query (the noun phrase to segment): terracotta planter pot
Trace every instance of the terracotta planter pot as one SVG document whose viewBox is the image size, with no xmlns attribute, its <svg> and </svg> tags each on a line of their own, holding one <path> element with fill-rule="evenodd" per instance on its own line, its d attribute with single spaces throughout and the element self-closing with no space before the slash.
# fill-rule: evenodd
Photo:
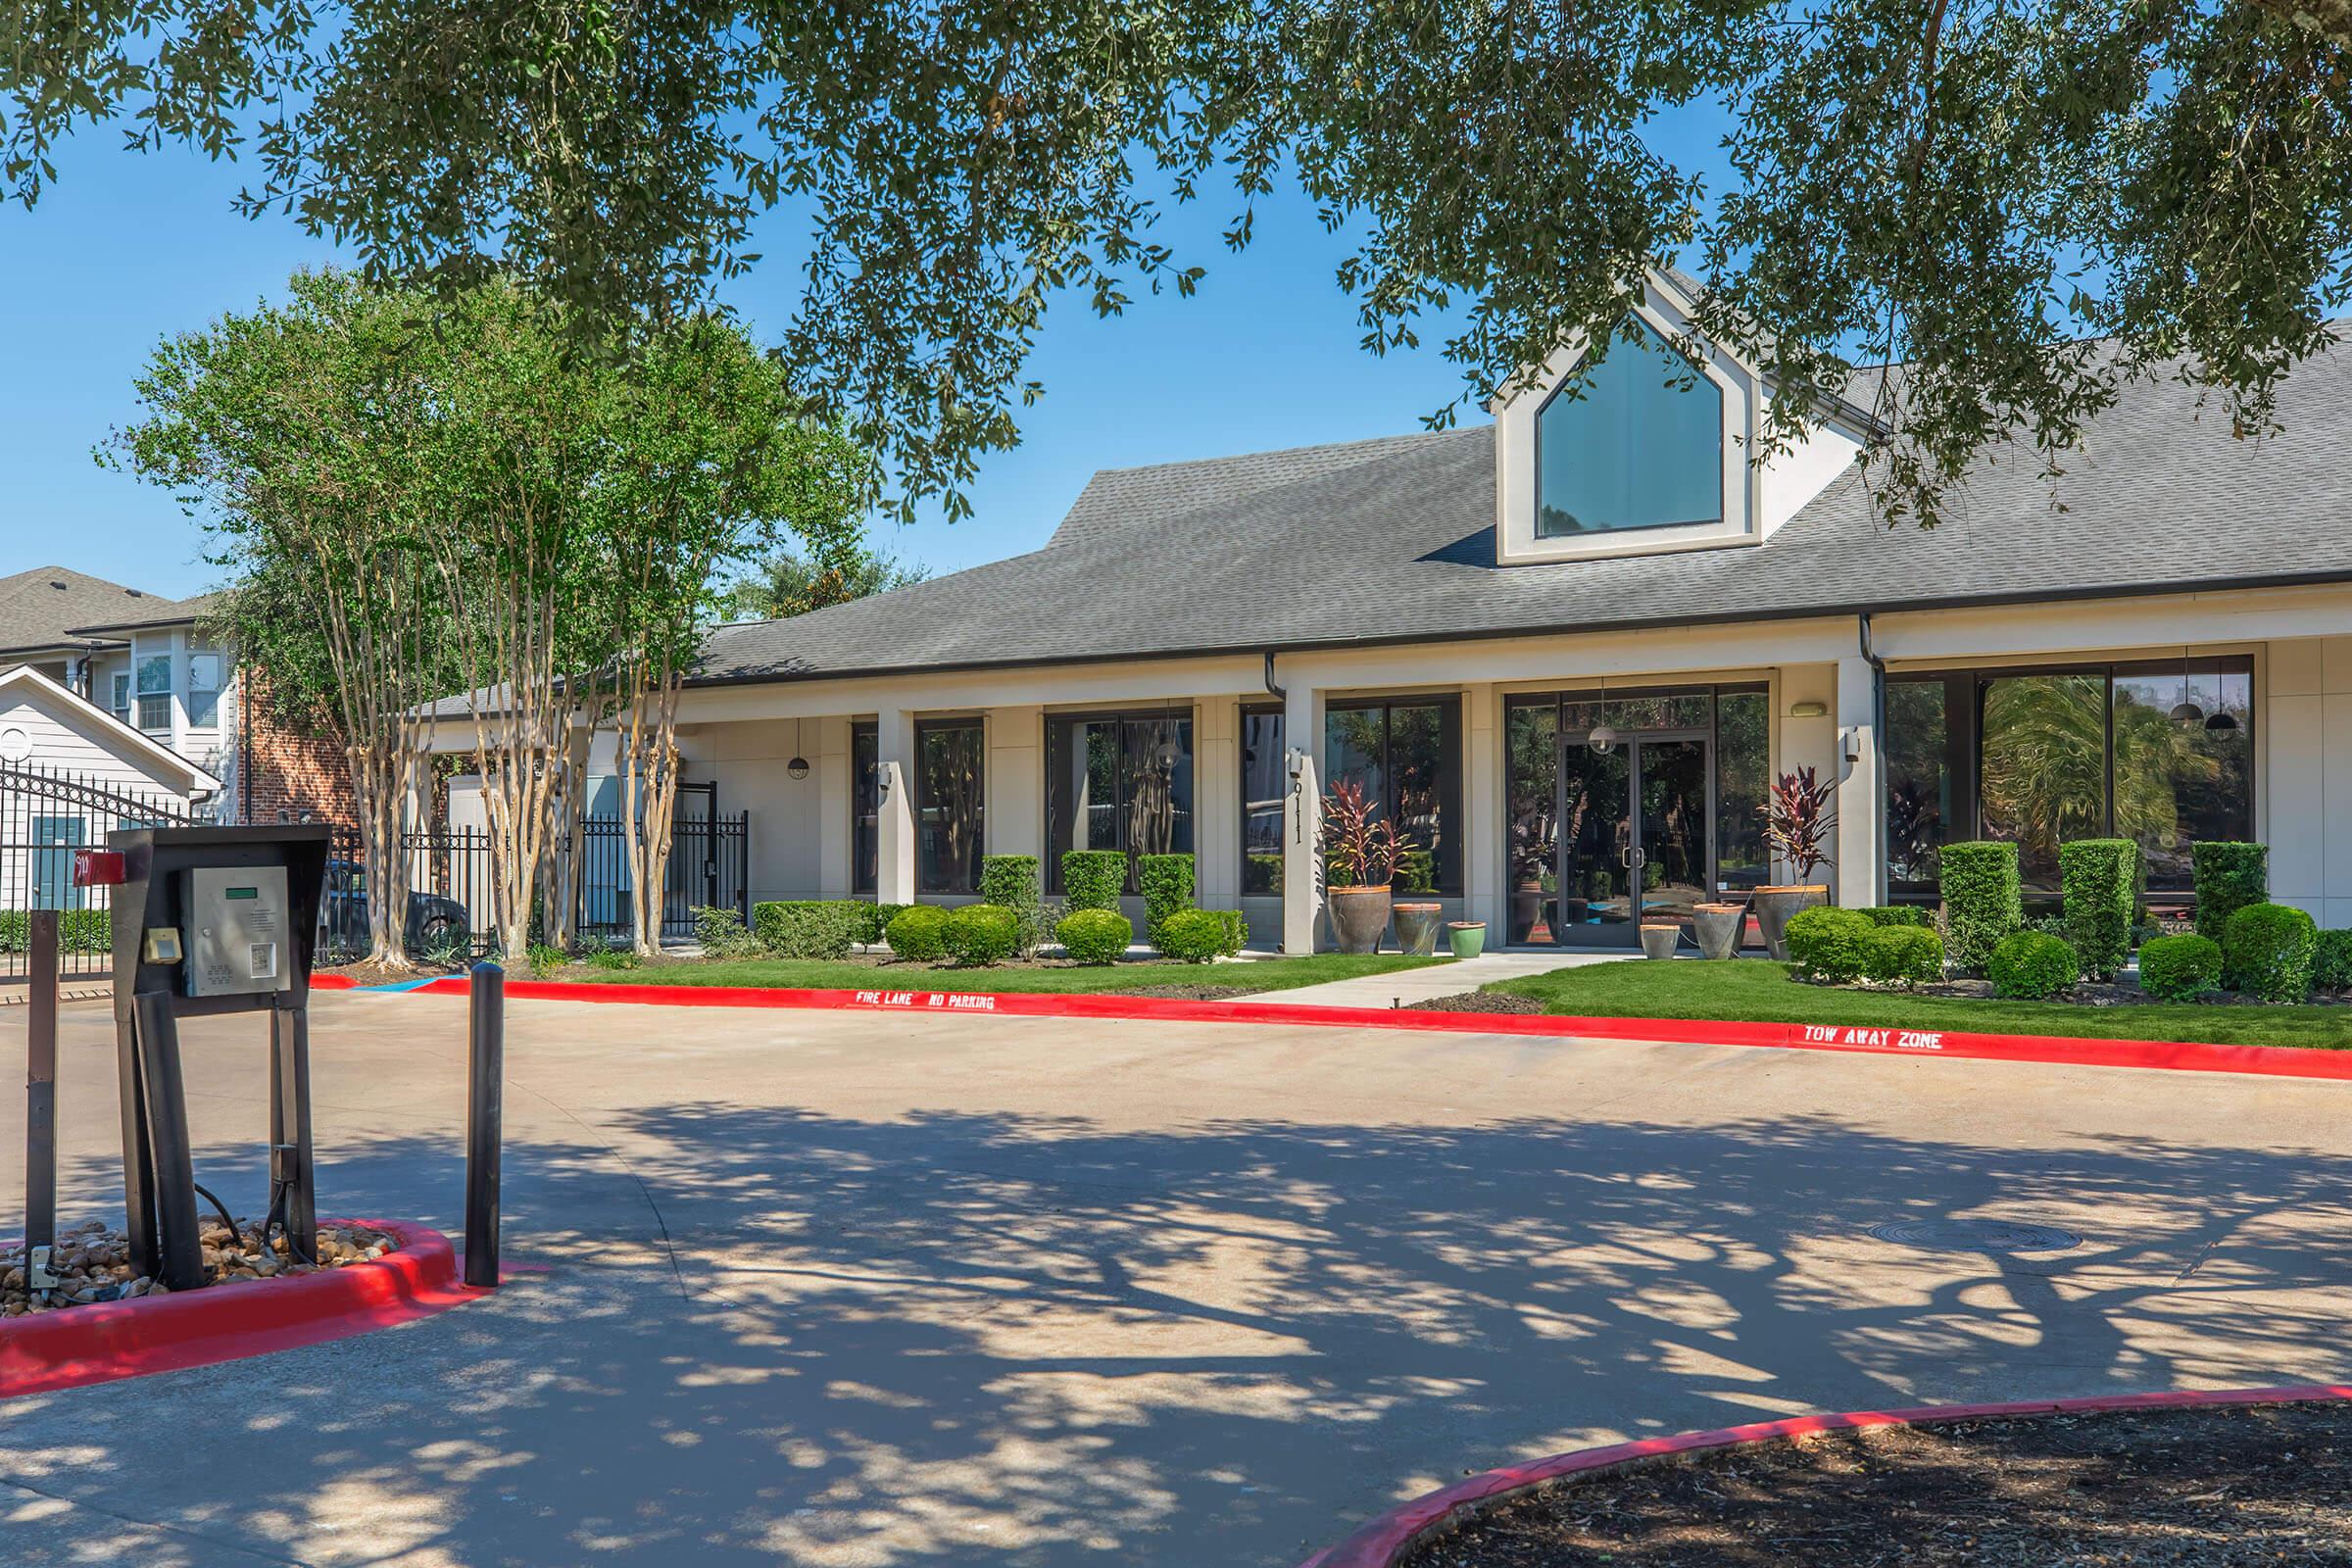
<svg viewBox="0 0 2352 1568">
<path fill-rule="evenodd" d="M 1747 912 L 1745 904 L 1697 904 L 1693 909 L 1693 925 L 1695 938 L 1703 956 L 1710 959 L 1727 959 L 1738 951 Z"/>
<path fill-rule="evenodd" d="M 1482 954 L 1487 925 L 1483 922 L 1455 921 L 1447 926 L 1449 948 L 1455 959 L 1475 958 Z"/>
<path fill-rule="evenodd" d="M 1333 888 L 1328 890 L 1326 904 L 1337 950 L 1344 954 L 1366 955 L 1376 952 L 1390 919 L 1393 898 L 1390 886 Z"/>
<path fill-rule="evenodd" d="M 1443 910 L 1441 905 L 1430 903 L 1398 903 L 1394 906 L 1394 917 L 1400 951 L 1409 956 L 1432 956 Z"/>
<path fill-rule="evenodd" d="M 1785 934 L 1788 921 L 1803 908 L 1827 905 L 1829 889 L 1825 885 L 1760 887 L 1754 890 L 1753 901 L 1761 934 L 1773 958 L 1778 961 L 1788 961 Z"/>
<path fill-rule="evenodd" d="M 1652 959 L 1667 959 L 1673 956 L 1681 937 L 1681 927 L 1677 924 L 1645 924 L 1640 926 L 1640 941 L 1645 956 Z"/>
</svg>

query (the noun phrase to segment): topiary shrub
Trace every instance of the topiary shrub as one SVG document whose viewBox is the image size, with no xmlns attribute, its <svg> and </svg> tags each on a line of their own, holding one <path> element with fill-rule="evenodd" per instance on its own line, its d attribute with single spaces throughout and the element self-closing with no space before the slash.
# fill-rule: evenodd
<svg viewBox="0 0 2352 1568">
<path fill-rule="evenodd" d="M 1145 905 L 1146 941 L 1158 947 L 1158 927 L 1170 914 L 1192 907 L 1195 889 L 1195 859 L 1191 854 L 1157 854 L 1140 856 L 1137 863 L 1138 883 Z"/>
<path fill-rule="evenodd" d="M 2223 956 L 2220 945 L 2207 938 L 2191 934 L 2160 936 L 2143 943 L 2138 952 L 2140 986 L 2147 995 L 2165 1002 L 2187 1002 L 2219 989 Z"/>
<path fill-rule="evenodd" d="M 2311 987 L 2317 940 L 2316 922 L 2306 911 L 2285 905 L 2259 903 L 2238 907 L 2230 917 L 2222 944 L 2223 957 L 2222 979 L 2225 986 L 2276 1003 L 2305 1002 Z"/>
<path fill-rule="evenodd" d="M 2139 871 L 2138 845 L 2119 838 L 2063 842 L 2058 851 L 2065 937 L 2078 955 L 2083 975 L 2099 981 L 2110 980 L 2122 969 L 2129 956 Z"/>
<path fill-rule="evenodd" d="M 2352 988 L 2352 931 L 2320 931 L 2316 940 L 2313 972 L 2313 985 L 2317 990 L 2339 993 Z"/>
<path fill-rule="evenodd" d="M 857 901 L 855 906 L 859 911 L 855 921 L 855 938 L 859 944 L 869 947 L 881 944 L 884 940 L 889 922 L 911 906 L 896 904 Z"/>
<path fill-rule="evenodd" d="M 917 905 L 906 907 L 889 921 L 885 929 L 885 937 L 894 955 L 903 959 L 925 962 L 937 961 L 946 955 L 947 911 L 937 906 Z"/>
<path fill-rule="evenodd" d="M 1945 845 L 1940 855 L 1939 886 L 1950 959 L 1964 971 L 1986 971 L 1994 949 L 2024 923 L 2017 846 L 1998 841 L 1970 841 Z"/>
<path fill-rule="evenodd" d="M 1066 906 L 1072 910 L 1096 909 L 1117 912 L 1127 874 L 1127 859 L 1123 851 L 1084 850 L 1065 852 L 1060 859 Z"/>
<path fill-rule="evenodd" d="M 729 906 L 697 906 L 692 909 L 696 942 L 707 957 L 724 959 L 756 956 L 765 947 L 761 940 L 747 928 L 739 911 Z"/>
<path fill-rule="evenodd" d="M 1875 926 L 1931 928 L 1934 924 L 1930 909 L 1923 906 L 1881 906 L 1860 907 L 1853 910 Z"/>
<path fill-rule="evenodd" d="M 1228 928 L 1217 912 L 1198 909 L 1177 909 L 1161 920 L 1154 945 L 1165 957 L 1186 962 L 1204 963 L 1219 956 L 1225 945 Z"/>
<path fill-rule="evenodd" d="M 2192 845 L 2195 933 L 2221 944 L 2226 954 L 2228 921 L 2238 909 L 2268 900 L 2267 848 L 2259 844 L 2225 841 L 2197 842 Z"/>
<path fill-rule="evenodd" d="M 1215 912 L 1224 928 L 1223 939 L 1219 951 L 1222 956 L 1237 956 L 1247 948 L 1250 932 L 1249 924 L 1246 914 L 1239 910 L 1220 910 Z"/>
<path fill-rule="evenodd" d="M 1862 948 L 1865 937 L 1877 928 L 1857 910 L 1824 906 L 1804 908 L 1788 920 L 1785 940 L 1789 956 L 1807 979 L 1842 984 L 1862 977 Z"/>
<path fill-rule="evenodd" d="M 753 906 L 753 931 L 760 942 L 778 956 L 797 959 L 839 959 L 847 955 L 862 922 L 861 906 L 849 901 L 777 901 Z"/>
<path fill-rule="evenodd" d="M 2023 930 L 2011 933 L 1996 946 L 1985 967 L 1995 996 L 2018 1000 L 2045 1000 L 2069 990 L 2080 977 L 2080 961 L 2073 948 L 2063 939 L 2040 931 Z"/>
<path fill-rule="evenodd" d="M 109 952 L 112 946 L 111 910 L 107 908 L 67 908 L 58 910 L 58 948 L 63 954 L 92 954 Z M 22 909 L 0 910 L 0 952 L 25 952 L 29 950 L 29 912 Z"/>
<path fill-rule="evenodd" d="M 1879 983 L 1906 985 L 1933 984 L 1943 979 L 1944 946 L 1933 931 L 1910 924 L 1873 926 L 1862 938 L 1859 959 L 1863 976 Z"/>
<path fill-rule="evenodd" d="M 1002 962 L 1016 956 L 1020 926 L 1016 910 L 999 906 L 980 904 L 959 906 L 948 912 L 942 937 L 946 952 L 958 965 L 983 966 Z"/>
<path fill-rule="evenodd" d="M 977 890 L 983 904 L 1009 909 L 1016 909 L 1039 903 L 1042 897 L 1039 857 L 1018 855 L 983 856 Z"/>
<path fill-rule="evenodd" d="M 1100 965 L 1116 963 L 1133 940 L 1133 926 L 1124 916 L 1112 910 L 1085 907 L 1067 915 L 1055 926 L 1055 935 L 1069 957 L 1079 964 Z"/>
</svg>

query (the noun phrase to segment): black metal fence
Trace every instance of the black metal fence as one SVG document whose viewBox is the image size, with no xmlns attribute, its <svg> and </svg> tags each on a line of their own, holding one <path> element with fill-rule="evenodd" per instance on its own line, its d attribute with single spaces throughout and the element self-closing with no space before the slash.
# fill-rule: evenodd
<svg viewBox="0 0 2352 1568">
<path fill-rule="evenodd" d="M 108 833 L 124 828 L 183 824 L 195 819 L 182 800 L 70 771 L 0 760 L 0 983 L 27 979 L 27 910 L 50 907 L 60 911 L 60 969 L 66 977 L 97 978 L 112 970 L 110 889 L 76 887 L 73 879 L 74 850 L 105 845 Z"/>
<path fill-rule="evenodd" d="M 456 827 L 410 833 L 402 840 L 411 887 L 405 942 L 416 955 L 447 951 L 462 934 L 475 956 L 495 951 L 499 911 L 489 833 L 479 828 Z M 675 825 L 664 878 L 660 936 L 667 941 L 692 935 L 694 907 L 710 906 L 735 908 L 748 919 L 748 813 L 680 817 Z M 574 876 L 574 930 L 583 937 L 629 940 L 633 935 L 626 821 L 598 815 L 586 819 Z M 366 951 L 369 934 L 364 889 L 367 870 L 357 834 L 337 832 L 325 902 L 327 948 L 341 956 Z M 559 877 L 567 849 L 555 858 Z"/>
</svg>

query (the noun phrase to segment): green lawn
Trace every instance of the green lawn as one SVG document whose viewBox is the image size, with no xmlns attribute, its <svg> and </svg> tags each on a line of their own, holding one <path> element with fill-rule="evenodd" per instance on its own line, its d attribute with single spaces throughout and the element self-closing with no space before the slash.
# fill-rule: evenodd
<svg viewBox="0 0 2352 1568">
<path fill-rule="evenodd" d="M 1550 1012 L 1595 1016 L 1636 1016 L 1849 1025 L 1883 1025 L 1961 1031 L 2339 1049 L 2352 1048 L 2352 1006 L 2141 1004 L 2102 1007 L 2069 1004 L 1915 997 L 1821 987 L 1792 981 L 1788 966 L 1762 959 L 1660 962 L 1640 959 L 1566 969 L 1494 983 L 1484 989 L 1538 998 Z"/>
<path fill-rule="evenodd" d="M 973 968 L 907 962 L 838 961 L 760 958 L 658 962 L 620 971 L 573 964 L 553 977 L 565 981 L 808 989 L 873 989 L 1007 993 L 1072 993 L 1108 992 L 1148 986 L 1192 984 L 1262 992 L 1379 974 L 1443 961 L 1428 956 L 1319 955 L 1202 964 L 1131 959 L 1111 966 L 1018 965 Z"/>
</svg>

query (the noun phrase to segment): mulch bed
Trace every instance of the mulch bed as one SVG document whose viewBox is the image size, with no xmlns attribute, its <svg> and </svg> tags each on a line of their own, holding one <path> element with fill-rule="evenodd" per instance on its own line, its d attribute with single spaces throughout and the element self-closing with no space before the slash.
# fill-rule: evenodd
<svg viewBox="0 0 2352 1568">
<path fill-rule="evenodd" d="M 1250 988 L 1207 984 L 1157 984 L 1117 988 L 1108 995 L 1201 1001 L 1231 1000 L 1259 994 Z"/>
<path fill-rule="evenodd" d="M 0 1249 L 0 1315 L 12 1317 L 105 1301 L 172 1294 L 169 1286 L 132 1271 L 126 1234 L 93 1220 L 59 1232 L 49 1267 L 61 1279 L 57 1288 L 34 1293 L 28 1289 L 25 1248 L 21 1240 Z M 256 1246 L 258 1222 L 240 1217 L 234 1235 L 216 1218 L 202 1225 L 199 1234 L 207 1286 L 248 1283 L 372 1260 L 399 1249 L 392 1236 L 356 1224 L 321 1226 L 317 1233 L 317 1266 L 293 1260 L 285 1236 L 274 1232 L 268 1251 Z"/>
<path fill-rule="evenodd" d="M 1797 1563 L 1838 1568 L 2276 1568 L 2280 1564 L 2352 1566 L 2352 1409 L 2341 1402 L 2013 1418 L 1919 1428 L 1882 1427 L 1752 1445 L 1565 1481 L 1499 1503 L 1404 1554 L 1402 1568 L 1745 1568 Z"/>
<path fill-rule="evenodd" d="M 1426 1010 L 1510 1014 L 1533 1014 L 1544 1011 L 1544 1004 L 1535 998 L 1505 993 L 1471 992 L 1447 995 L 1409 1004 L 1414 1010 Z"/>
</svg>

